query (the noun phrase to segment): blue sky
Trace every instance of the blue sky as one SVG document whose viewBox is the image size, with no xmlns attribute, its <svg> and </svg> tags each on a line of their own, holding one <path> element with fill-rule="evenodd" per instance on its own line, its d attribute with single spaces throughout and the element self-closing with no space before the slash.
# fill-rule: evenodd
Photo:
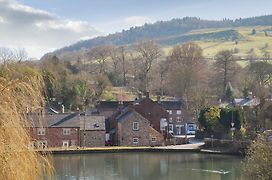
<svg viewBox="0 0 272 180">
<path fill-rule="evenodd" d="M 229 18 L 233 19 L 243 17 L 247 17 L 272 14 L 272 0 L 178 0 L 0 0 L 0 38 L 1 36 L 0 46 L 17 47 L 23 47 L 29 52 L 30 56 L 39 57 L 44 53 L 76 42 L 82 39 L 86 39 L 100 35 L 104 35 L 125 29 L 127 29 L 132 26 L 139 26 L 145 23 L 151 23 L 160 20 L 167 20 L 187 16 L 195 16 L 200 18 L 217 20 L 225 18 Z"/>
<path fill-rule="evenodd" d="M 37 8 L 43 9 L 61 16 L 68 18 L 88 21 L 98 28 L 103 29 L 106 33 L 111 32 L 119 31 L 124 28 L 128 28 L 128 24 L 122 23 L 121 21 L 126 18 L 135 16 L 140 17 L 145 17 L 151 22 L 159 20 L 167 20 L 178 17 L 193 16 L 209 19 L 237 18 L 255 16 L 267 14 L 272 14 L 272 0 L 19 0 L 19 2 Z"/>
</svg>

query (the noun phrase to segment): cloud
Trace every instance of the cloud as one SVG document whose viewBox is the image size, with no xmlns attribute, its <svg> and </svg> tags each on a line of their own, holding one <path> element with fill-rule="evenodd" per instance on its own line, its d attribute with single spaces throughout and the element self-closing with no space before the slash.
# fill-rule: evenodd
<svg viewBox="0 0 272 180">
<path fill-rule="evenodd" d="M 60 48 L 78 41 L 84 37 L 92 37 L 103 34 L 96 29 L 89 23 L 85 21 L 80 21 L 68 19 L 61 18 L 54 14 L 40 9 L 36 9 L 32 7 L 23 5 L 14 0 L 0 0 L 0 38 L 1 36 L 0 46 L 17 47 L 22 47 L 26 49 L 31 56 L 40 57 L 45 53 L 54 49 Z"/>
<path fill-rule="evenodd" d="M 4 18 L 0 16 L 0 23 L 5 23 L 5 22 Z"/>
<path fill-rule="evenodd" d="M 151 23 L 152 21 L 151 19 L 145 16 L 131 16 L 129 17 L 128 17 L 124 19 L 125 23 L 126 23 L 131 26 L 141 26 L 145 24 L 146 23 Z"/>
</svg>

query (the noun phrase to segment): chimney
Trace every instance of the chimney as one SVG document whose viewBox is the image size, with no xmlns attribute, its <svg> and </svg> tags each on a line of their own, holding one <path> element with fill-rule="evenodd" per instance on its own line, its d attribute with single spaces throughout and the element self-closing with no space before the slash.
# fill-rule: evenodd
<svg viewBox="0 0 272 180">
<path fill-rule="evenodd" d="M 146 98 L 149 98 L 149 91 L 146 91 Z"/>
<path fill-rule="evenodd" d="M 62 113 L 66 112 L 65 111 L 65 108 L 63 104 L 61 105 L 62 107 Z"/>
<path fill-rule="evenodd" d="M 161 103 L 161 96 L 159 95 L 157 95 L 157 103 Z"/>
</svg>

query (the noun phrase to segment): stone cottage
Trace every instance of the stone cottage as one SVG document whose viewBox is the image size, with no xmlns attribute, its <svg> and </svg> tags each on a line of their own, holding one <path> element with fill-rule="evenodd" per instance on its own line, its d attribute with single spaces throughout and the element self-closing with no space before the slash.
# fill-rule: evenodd
<svg viewBox="0 0 272 180">
<path fill-rule="evenodd" d="M 146 119 L 133 109 L 129 108 L 128 110 L 116 118 L 117 122 L 115 137 L 116 144 L 120 146 L 155 146 L 162 145 L 163 141 L 163 135 L 161 134 L 152 127 L 151 126 L 149 120 Z"/>
<path fill-rule="evenodd" d="M 88 115 L 84 116 L 84 115 L 79 118 L 81 118 L 80 123 L 80 143 L 81 147 L 98 147 L 105 146 L 105 117 L 103 116 L 96 116 Z"/>
</svg>

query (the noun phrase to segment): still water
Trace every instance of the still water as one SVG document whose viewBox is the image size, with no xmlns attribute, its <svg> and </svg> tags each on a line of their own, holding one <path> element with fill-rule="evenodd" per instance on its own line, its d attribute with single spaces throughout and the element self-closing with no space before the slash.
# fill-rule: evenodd
<svg viewBox="0 0 272 180">
<path fill-rule="evenodd" d="M 56 179 L 61 180 L 138 180 L 212 180 L 228 180 L 241 179 L 241 158 L 234 156 L 216 155 L 193 153 L 166 153 L 142 152 L 138 153 L 132 152 L 130 153 L 97 153 L 77 155 L 54 155 L 53 157 L 56 174 Z"/>
</svg>

